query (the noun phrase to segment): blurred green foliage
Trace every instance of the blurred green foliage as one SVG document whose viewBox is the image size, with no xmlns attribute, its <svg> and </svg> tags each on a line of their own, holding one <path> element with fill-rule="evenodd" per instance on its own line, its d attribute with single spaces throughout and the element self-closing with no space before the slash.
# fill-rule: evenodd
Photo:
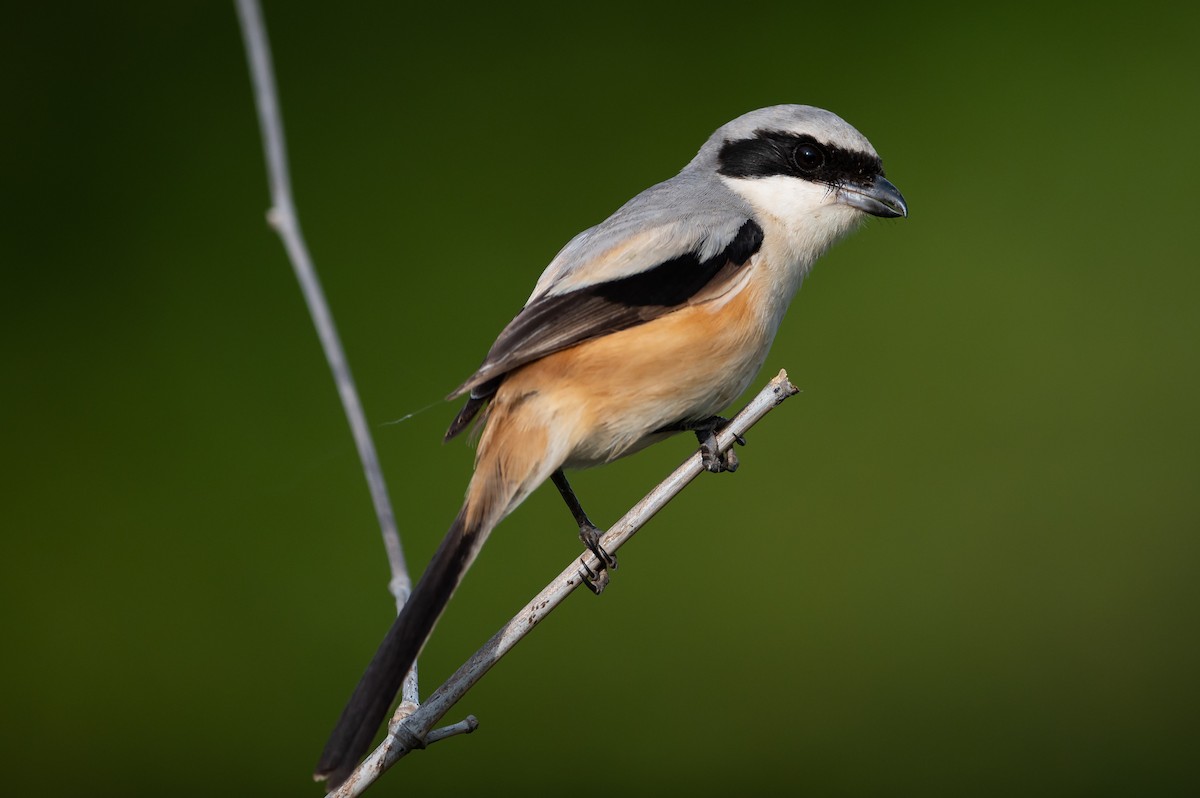
<svg viewBox="0 0 1200 798">
<path fill-rule="evenodd" d="M 660 515 L 627 550 L 604 598 L 577 595 L 485 680 L 450 717 L 477 714 L 481 731 L 413 756 L 382 780 L 378 795 L 522 794 L 1179 795 L 1196 793 L 1200 472 L 1200 278 L 1191 219 L 1200 127 L 1196 13 L 1180 3 L 1067 7 L 1042 4 L 684 4 L 524 5 L 268 3 L 267 9 L 301 214 L 376 433 L 409 555 L 418 572 L 455 512 L 470 469 L 470 449 L 438 442 L 455 408 L 441 403 L 398 425 L 384 423 L 434 403 L 472 370 L 560 245 L 641 189 L 676 172 L 716 126 L 755 106 L 800 101 L 833 109 L 870 137 L 911 206 L 910 220 L 871 223 L 823 260 L 798 297 L 763 374 L 785 367 L 804 392 L 754 430 L 737 476 L 705 478 Z M 306 780 L 330 727 L 390 619 L 385 560 L 339 403 L 280 245 L 262 221 L 267 199 L 257 128 L 234 11 L 228 3 L 27 4 L 9 9 L 0 48 L 6 115 L 0 159 L 4 445 L 2 739 L 8 784 L 19 795 L 318 795 Z M 501 527 L 457 596 L 421 663 L 430 690 L 580 548 L 558 498 L 542 490 Z M 573 480 L 594 519 L 610 522 L 689 451 L 684 438 Z"/>
</svg>

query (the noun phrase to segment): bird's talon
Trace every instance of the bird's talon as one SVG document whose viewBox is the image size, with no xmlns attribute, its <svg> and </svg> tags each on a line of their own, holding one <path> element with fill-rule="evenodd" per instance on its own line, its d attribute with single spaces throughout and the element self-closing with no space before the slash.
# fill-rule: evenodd
<svg viewBox="0 0 1200 798">
<path fill-rule="evenodd" d="M 589 564 L 586 556 L 580 558 L 581 568 L 580 575 L 584 585 L 595 594 L 599 595 L 607 585 L 610 579 L 609 571 L 617 567 L 616 558 L 599 544 L 603 533 L 596 527 L 589 522 L 580 527 L 579 536 L 581 540 L 587 548 L 599 561 L 598 569 L 593 569 Z"/>
<path fill-rule="evenodd" d="M 715 431 L 711 431 L 701 440 L 699 450 L 701 454 L 703 467 L 711 473 L 732 472 L 737 470 L 739 463 L 738 458 L 731 448 L 723 452 L 718 451 Z"/>
<path fill-rule="evenodd" d="M 719 458 L 712 450 L 705 446 L 701 446 L 700 451 L 702 459 L 702 464 L 705 469 L 712 473 L 719 473 L 724 469 Z"/>
<path fill-rule="evenodd" d="M 609 582 L 609 576 L 607 570 L 602 570 L 598 572 L 592 570 L 581 557 L 582 568 L 579 573 L 582 582 L 594 595 L 600 595 Z"/>
<path fill-rule="evenodd" d="M 717 441 L 717 432 L 727 426 L 729 421 L 722 417 L 714 416 L 705 420 L 694 430 L 697 438 L 704 468 L 711 473 L 732 472 L 737 470 L 739 463 L 737 456 L 733 451 L 732 446 L 724 452 L 720 452 Z M 745 437 L 737 433 L 734 437 L 734 442 L 744 446 L 746 442 Z"/>
<path fill-rule="evenodd" d="M 601 564 L 601 570 L 617 569 L 617 562 L 616 557 L 606 550 L 600 543 L 603 532 L 590 523 L 585 526 L 581 526 L 579 536 L 585 547 L 595 555 Z"/>
</svg>

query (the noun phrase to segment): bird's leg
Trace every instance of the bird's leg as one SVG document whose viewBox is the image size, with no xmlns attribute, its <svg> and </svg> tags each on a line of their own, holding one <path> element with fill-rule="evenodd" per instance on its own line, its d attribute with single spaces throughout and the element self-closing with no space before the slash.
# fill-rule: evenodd
<svg viewBox="0 0 1200 798">
<path fill-rule="evenodd" d="M 704 468 L 712 473 L 733 472 L 737 470 L 739 463 L 737 456 L 731 447 L 723 453 L 719 452 L 717 441 L 717 433 L 729 423 L 729 419 L 719 416 L 712 416 L 696 421 L 685 421 L 659 430 L 665 432 L 689 430 L 694 432 L 697 438 Z M 746 439 L 741 435 L 736 435 L 735 442 L 739 445 L 746 446 Z"/>
<path fill-rule="evenodd" d="M 580 504 L 561 467 L 552 474 L 552 480 L 579 527 L 579 536 L 584 545 L 597 557 L 601 565 L 599 572 L 593 571 L 584 561 L 582 575 L 586 586 L 598 595 L 609 581 L 607 571 L 617 568 L 617 559 L 600 545 L 600 540 L 603 532 L 592 523 Z"/>
</svg>

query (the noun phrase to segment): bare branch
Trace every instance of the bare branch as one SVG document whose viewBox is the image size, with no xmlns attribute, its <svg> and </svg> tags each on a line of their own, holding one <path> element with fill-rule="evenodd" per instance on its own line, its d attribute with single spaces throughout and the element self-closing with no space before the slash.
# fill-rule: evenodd
<svg viewBox="0 0 1200 798">
<path fill-rule="evenodd" d="M 336 383 L 357 447 L 379 522 L 392 573 L 389 587 L 400 610 L 411 592 L 411 583 L 382 473 L 350 369 L 300 227 L 291 189 L 282 122 L 268 41 L 258 0 L 236 0 L 253 82 L 267 165 L 272 202 L 267 219 L 281 238 L 304 295 Z M 340 798 L 359 795 L 397 761 L 411 751 L 452 736 L 474 732 L 479 722 L 472 716 L 443 728 L 433 729 L 446 713 L 513 647 L 582 583 L 582 568 L 599 573 L 601 565 L 590 552 L 561 573 L 445 682 L 423 705 L 419 705 L 415 665 L 405 679 L 401 702 L 386 739 L 332 795 Z M 697 452 L 608 530 L 600 542 L 608 552 L 615 552 L 667 503 L 704 470 Z M 772 409 L 797 392 L 783 370 L 716 437 L 721 453 Z"/>
<path fill-rule="evenodd" d="M 273 70 L 271 53 L 259 3 L 255 0 L 237 0 L 237 8 L 252 77 L 268 173 L 272 205 L 266 218 L 281 238 L 300 285 L 335 381 L 358 452 L 379 523 L 391 571 L 389 587 L 399 611 L 411 591 L 411 583 L 382 471 L 348 362 L 301 230 L 293 198 L 286 151 L 286 143 Z"/>
<path fill-rule="evenodd" d="M 582 583 L 580 573 L 582 564 L 596 572 L 601 566 L 594 554 L 587 553 L 582 560 L 574 561 L 485 644 L 418 708 L 394 723 L 386 739 L 331 796 L 341 798 L 360 795 L 386 770 L 411 751 L 443 737 L 462 723 L 443 730 L 431 731 L 446 713 L 510 650 Z M 675 496 L 704 470 L 700 453 L 696 452 L 607 531 L 600 543 L 609 552 L 615 552 Z M 775 407 L 798 391 L 782 370 L 717 436 L 718 449 L 723 452 L 732 446 L 736 437 L 743 434 Z M 468 717 L 466 732 L 475 729 Z"/>
</svg>

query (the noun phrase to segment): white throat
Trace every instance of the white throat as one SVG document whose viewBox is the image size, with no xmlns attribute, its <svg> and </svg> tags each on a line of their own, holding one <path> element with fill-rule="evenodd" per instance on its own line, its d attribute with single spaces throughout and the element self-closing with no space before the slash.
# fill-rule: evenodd
<svg viewBox="0 0 1200 798">
<path fill-rule="evenodd" d="M 787 176 L 778 175 L 763 178 L 749 179 L 722 177 L 722 181 L 751 205 L 759 217 L 764 230 L 764 247 L 772 249 L 771 258 L 781 268 L 796 272 L 796 287 L 815 261 L 835 243 L 854 229 L 864 216 L 861 212 L 837 201 L 836 192 L 827 186 Z"/>
</svg>

